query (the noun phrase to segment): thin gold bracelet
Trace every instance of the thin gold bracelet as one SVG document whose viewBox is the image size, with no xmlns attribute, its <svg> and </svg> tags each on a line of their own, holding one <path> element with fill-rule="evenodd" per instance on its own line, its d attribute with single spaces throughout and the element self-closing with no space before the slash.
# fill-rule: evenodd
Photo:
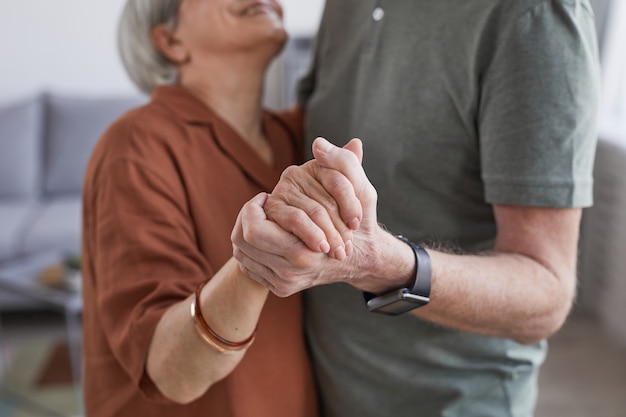
<svg viewBox="0 0 626 417">
<path fill-rule="evenodd" d="M 233 342 L 226 339 L 216 333 L 208 324 L 203 317 L 200 305 L 200 295 L 203 288 L 206 283 L 206 281 L 200 284 L 196 290 L 194 298 L 191 304 L 191 315 L 195 328 L 204 341 L 220 353 L 234 353 L 246 349 L 254 342 L 257 330 L 256 328 L 248 338 L 240 342 Z"/>
</svg>

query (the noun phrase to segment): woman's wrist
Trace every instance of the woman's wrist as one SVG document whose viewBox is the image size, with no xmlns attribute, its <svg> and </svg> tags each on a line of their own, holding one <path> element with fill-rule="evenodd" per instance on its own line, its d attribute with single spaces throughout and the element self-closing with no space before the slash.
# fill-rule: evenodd
<svg viewBox="0 0 626 417">
<path fill-rule="evenodd" d="M 239 267 L 237 261 L 232 258 L 226 263 L 224 270 L 225 274 L 219 274 L 213 277 L 202 289 L 198 294 L 198 304 L 205 320 L 216 333 L 229 340 L 243 340 L 249 337 L 256 329 L 259 317 L 268 295 L 268 290 L 248 277 Z"/>
<path fill-rule="evenodd" d="M 243 291 L 248 291 L 256 295 L 263 295 L 267 296 L 269 294 L 269 290 L 264 286 L 253 279 L 246 273 L 242 270 L 237 261 L 233 257 L 229 262 L 229 267 L 232 268 L 231 273 L 234 277 L 237 282 L 237 285 L 241 287 Z"/>
<path fill-rule="evenodd" d="M 200 295 L 206 283 L 205 281 L 197 288 L 191 304 L 191 310 L 190 308 L 191 317 L 197 332 L 208 345 L 220 353 L 236 353 L 247 349 L 254 341 L 256 333 L 256 327 L 250 336 L 243 340 L 237 341 L 232 341 L 227 339 L 219 334 L 207 323 L 201 310 Z"/>
</svg>

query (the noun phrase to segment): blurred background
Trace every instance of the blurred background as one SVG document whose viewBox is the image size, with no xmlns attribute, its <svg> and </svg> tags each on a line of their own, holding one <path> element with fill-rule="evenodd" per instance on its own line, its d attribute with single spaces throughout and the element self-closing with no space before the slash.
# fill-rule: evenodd
<svg viewBox="0 0 626 417">
<path fill-rule="evenodd" d="M 24 0 L 20 1 L 0 0 L 0 14 L 4 23 L 0 26 L 2 57 L 0 68 L 0 103 L 9 102 L 43 90 L 85 96 L 116 96 L 133 94 L 136 90 L 127 77 L 118 57 L 115 38 L 118 17 L 124 4 L 124 0 Z M 323 7 L 323 0 L 283 0 L 286 26 L 292 37 L 311 37 L 315 32 Z"/>
<path fill-rule="evenodd" d="M 109 123 L 124 111 L 145 101 L 128 79 L 118 57 L 115 38 L 117 20 L 125 0 L 0 0 L 0 217 L 0 417 L 53 416 L 79 416 L 82 412 L 80 397 L 80 278 L 76 266 L 80 243 L 80 192 L 83 171 L 92 146 Z M 550 353 L 542 372 L 537 417 L 626 417 L 626 0 L 591 0 L 596 14 L 603 75 L 602 104 L 595 169 L 595 206 L 584 211 L 580 247 L 579 299 L 565 327 L 550 340 Z M 292 104 L 295 82 L 308 65 L 312 43 L 325 0 L 282 0 L 290 40 L 280 57 L 272 65 L 266 81 L 265 104 L 277 109 Z"/>
</svg>

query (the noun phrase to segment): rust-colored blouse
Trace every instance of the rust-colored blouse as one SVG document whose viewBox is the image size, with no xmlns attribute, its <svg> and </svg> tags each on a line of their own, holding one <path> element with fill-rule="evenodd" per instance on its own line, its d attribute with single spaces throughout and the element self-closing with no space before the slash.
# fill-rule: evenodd
<svg viewBox="0 0 626 417">
<path fill-rule="evenodd" d="M 144 371 L 147 352 L 157 322 L 168 307 L 188 297 L 202 281 L 210 278 L 232 255 L 230 235 L 240 208 L 258 192 L 272 190 L 284 168 L 300 159 L 301 148 L 292 119 L 267 112 L 263 116 L 263 125 L 274 153 L 274 168 L 267 165 L 227 123 L 181 87 L 169 86 L 156 89 L 150 103 L 126 114 L 107 130 L 95 149 L 87 169 L 83 199 L 84 358 L 85 370 L 84 393 L 88 417 L 186 416 L 249 417 L 311 417 L 317 415 L 316 393 L 306 351 L 301 320 L 301 300 L 299 296 L 282 299 L 270 295 L 260 317 L 257 338 L 237 368 L 224 380 L 212 386 L 204 396 L 188 405 L 171 403 L 161 395 Z"/>
</svg>

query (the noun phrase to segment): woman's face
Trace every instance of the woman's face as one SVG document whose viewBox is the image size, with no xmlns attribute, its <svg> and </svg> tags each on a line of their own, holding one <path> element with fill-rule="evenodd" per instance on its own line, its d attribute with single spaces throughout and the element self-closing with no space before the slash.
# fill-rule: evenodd
<svg viewBox="0 0 626 417">
<path fill-rule="evenodd" d="M 175 31 L 176 36 L 183 42 L 193 57 L 224 52 L 242 51 L 251 51 L 260 46 L 277 44 L 281 46 L 286 38 L 286 34 L 283 23 L 283 13 L 282 8 L 278 0 L 183 0 L 180 7 L 177 27 Z"/>
</svg>

